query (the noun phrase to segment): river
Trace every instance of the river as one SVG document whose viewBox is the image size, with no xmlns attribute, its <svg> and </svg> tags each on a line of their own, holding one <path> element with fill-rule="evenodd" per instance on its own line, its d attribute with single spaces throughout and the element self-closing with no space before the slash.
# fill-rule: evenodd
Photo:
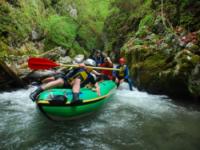
<svg viewBox="0 0 200 150">
<path fill-rule="evenodd" d="M 87 118 L 83 118 L 79 120 L 61 122 L 51 121 L 44 117 L 35 106 L 28 96 L 33 89 L 32 88 L 9 92 L 0 93 L 0 150 L 7 150 L 18 149 L 23 150 L 29 149 L 36 150 L 63 150 L 67 149 L 84 150 L 162 150 L 200 150 L 200 111 L 199 107 L 191 104 L 178 103 L 163 95 L 152 95 L 145 92 L 141 92 L 136 89 L 132 91 L 127 90 L 127 85 L 123 84 L 119 90 L 112 96 L 112 100 L 96 113 Z"/>
</svg>

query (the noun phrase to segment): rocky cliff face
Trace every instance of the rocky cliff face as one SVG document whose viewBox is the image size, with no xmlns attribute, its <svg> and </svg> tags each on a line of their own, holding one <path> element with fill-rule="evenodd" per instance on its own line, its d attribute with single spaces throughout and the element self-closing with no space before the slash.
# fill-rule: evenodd
<svg viewBox="0 0 200 150">
<path fill-rule="evenodd" d="M 127 42 L 125 44 L 122 49 L 122 53 L 126 56 L 128 64 L 130 68 L 132 75 L 136 85 L 139 89 L 143 89 L 153 93 L 161 93 L 168 94 L 172 96 L 185 97 L 191 97 L 198 98 L 200 95 L 200 51 L 199 46 L 194 43 L 190 41 L 186 45 L 182 45 L 181 37 L 176 36 L 169 33 L 161 37 L 149 32 L 142 40 L 142 44 L 137 44 L 134 42 L 141 39 L 137 38 L 132 38 Z"/>
<path fill-rule="evenodd" d="M 131 75 L 135 81 L 136 86 L 140 89 L 153 93 L 160 93 L 178 97 L 186 98 L 191 97 L 195 99 L 200 99 L 200 19 L 198 15 L 200 9 L 195 9 L 200 6 L 200 3 L 196 1 L 187 1 L 189 0 L 181 1 L 178 0 L 174 1 L 170 0 L 168 1 L 152 0 L 150 1 L 143 1 L 143 3 L 137 3 L 137 6 L 133 9 L 125 12 L 118 5 L 118 13 L 114 16 L 120 16 L 120 19 L 110 17 L 108 26 L 106 29 L 110 43 L 108 43 L 108 48 L 111 44 L 111 49 L 120 49 L 121 55 L 126 57 L 131 71 Z M 111 33 L 111 25 L 117 24 L 112 28 L 116 31 Z M 117 39 L 112 40 L 116 33 L 121 33 L 115 38 Z M 137 8 L 139 7 L 144 10 L 142 14 Z M 126 6 L 135 5 L 136 3 L 130 3 Z M 127 5 L 123 4 L 123 8 Z"/>
</svg>

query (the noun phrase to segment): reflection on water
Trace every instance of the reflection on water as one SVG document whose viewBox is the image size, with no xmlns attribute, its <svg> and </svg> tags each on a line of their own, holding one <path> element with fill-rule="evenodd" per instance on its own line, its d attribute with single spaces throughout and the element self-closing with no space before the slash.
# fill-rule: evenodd
<svg viewBox="0 0 200 150">
<path fill-rule="evenodd" d="M 144 92 L 140 92 L 135 89 L 134 91 L 128 91 L 128 85 L 124 84 L 116 92 L 111 101 L 104 106 L 101 110 L 87 118 L 72 121 L 58 122 L 50 121 L 40 114 L 33 103 L 28 96 L 33 89 L 23 90 L 0 94 L 0 116 L 1 120 L 0 125 L 1 149 L 50 149 L 54 150 L 61 149 L 101 149 L 105 150 L 122 149 L 139 150 L 143 149 L 152 150 L 156 149 L 161 150 L 177 149 L 184 150 L 198 150 L 200 147 L 200 128 L 200 111 L 191 107 L 186 107 L 182 105 L 175 104 L 172 100 L 165 96 L 151 95 Z"/>
</svg>

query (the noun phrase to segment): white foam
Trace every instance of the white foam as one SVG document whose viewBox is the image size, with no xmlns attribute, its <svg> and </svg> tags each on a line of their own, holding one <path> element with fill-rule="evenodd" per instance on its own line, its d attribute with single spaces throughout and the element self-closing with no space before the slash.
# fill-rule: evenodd
<svg viewBox="0 0 200 150">
<path fill-rule="evenodd" d="M 8 104 L 7 107 L 6 105 L 7 109 L 18 111 L 22 111 L 24 112 L 29 111 L 35 109 L 35 105 L 31 100 L 29 97 L 29 95 L 33 89 L 34 88 L 30 88 L 28 89 L 23 89 L 15 91 L 9 92 L 5 92 L 0 94 L 1 103 L 6 103 Z"/>
<path fill-rule="evenodd" d="M 133 91 L 131 91 L 129 90 L 128 85 L 127 83 L 122 83 L 124 84 L 120 85 L 120 89 L 118 90 L 117 91 L 113 98 L 115 99 L 122 104 L 127 105 L 129 105 L 139 109 L 144 112 L 153 114 L 170 113 L 174 113 L 177 109 L 184 109 L 180 106 L 178 106 L 172 103 L 171 99 L 164 95 L 155 95 L 149 94 L 145 92 L 138 91 L 135 87 Z"/>
</svg>

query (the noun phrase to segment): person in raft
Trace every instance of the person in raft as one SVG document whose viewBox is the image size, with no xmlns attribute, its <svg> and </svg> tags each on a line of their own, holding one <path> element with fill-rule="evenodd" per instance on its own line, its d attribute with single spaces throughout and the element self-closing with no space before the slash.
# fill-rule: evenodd
<svg viewBox="0 0 200 150">
<path fill-rule="evenodd" d="M 45 84 L 52 81 L 56 80 L 61 77 L 68 73 L 72 70 L 72 66 L 71 68 L 65 68 L 65 69 L 58 72 L 54 75 L 46 78 L 41 81 L 44 85 Z M 81 64 L 84 62 L 84 55 L 79 54 L 75 56 L 72 62 L 74 65 Z"/>
<path fill-rule="evenodd" d="M 132 85 L 133 87 L 131 79 L 129 77 L 129 72 L 128 67 L 125 63 L 125 59 L 124 58 L 120 58 L 119 61 L 119 65 L 115 67 L 118 69 L 120 69 L 120 71 L 114 71 L 113 74 L 115 78 L 115 81 L 117 85 L 118 88 L 120 84 L 125 81 L 128 82 L 129 86 L 129 88 L 132 92 L 133 90 Z"/>
<path fill-rule="evenodd" d="M 104 58 L 102 54 L 101 50 L 94 50 L 93 54 L 89 57 L 89 58 L 93 59 L 96 63 L 96 66 L 100 66 L 101 63 L 102 65 Z"/>
<path fill-rule="evenodd" d="M 81 87 L 82 87 L 89 83 L 90 83 L 95 86 L 97 94 L 100 96 L 100 89 L 97 81 L 96 80 L 95 74 L 91 73 L 96 70 L 94 70 L 91 68 L 87 68 L 86 65 L 89 66 L 96 66 L 96 64 L 94 60 L 90 59 L 87 59 L 81 64 L 78 65 L 81 67 L 73 69 L 74 70 L 64 76 L 61 77 L 55 80 L 43 85 L 39 87 L 33 92 L 30 94 L 30 98 L 34 101 L 37 100 L 38 97 L 41 92 L 48 89 L 56 87 L 71 88 L 72 88 L 72 92 L 73 96 L 71 104 L 79 104 L 83 102 L 79 99 L 80 86 Z"/>
<path fill-rule="evenodd" d="M 113 64 L 110 58 L 110 57 L 107 56 L 107 54 L 103 53 L 104 58 L 104 62 L 101 64 L 100 63 L 100 67 L 104 67 L 113 68 Z M 106 80 L 112 80 L 113 78 L 113 74 L 111 70 L 103 70 L 102 69 L 101 74 L 103 74 L 103 79 Z"/>
</svg>

